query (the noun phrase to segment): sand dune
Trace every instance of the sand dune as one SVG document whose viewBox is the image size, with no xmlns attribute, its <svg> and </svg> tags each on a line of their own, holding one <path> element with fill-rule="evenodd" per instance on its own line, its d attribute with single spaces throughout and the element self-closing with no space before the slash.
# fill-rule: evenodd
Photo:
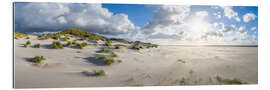
<svg viewBox="0 0 270 90">
<path fill-rule="evenodd" d="M 98 87 L 117 86 L 162 85 L 210 85 L 227 84 L 217 80 L 216 76 L 226 79 L 231 79 L 236 78 L 251 84 L 258 84 L 258 47 L 192 47 L 170 46 L 160 46 L 157 48 L 153 48 L 138 50 L 127 49 L 129 47 L 121 47 L 121 49 L 116 49 L 112 50 L 119 56 L 114 59 L 117 60 L 122 60 L 122 64 L 116 62 L 109 66 L 103 65 L 105 64 L 95 59 L 95 54 L 106 55 L 104 52 L 99 52 L 102 47 L 102 42 L 98 45 L 94 45 L 90 42 L 87 43 L 91 44 L 82 50 L 74 47 L 64 47 L 64 49 L 53 49 L 49 47 L 54 40 L 50 39 L 46 40 L 40 40 L 35 36 L 31 36 L 30 39 L 21 39 L 15 41 L 14 46 L 15 51 L 14 52 L 15 56 L 14 60 L 15 74 L 15 88 L 47 88 L 70 87 Z M 33 58 L 35 56 L 43 56 L 47 59 L 43 62 L 47 64 L 40 66 L 36 66 L 26 60 Z M 84 71 L 101 70 L 101 69 L 106 72 L 106 76 L 97 76 L 85 75 Z M 29 40 L 33 43 L 27 48 L 23 47 L 23 45 L 28 40 Z M 43 46 L 40 48 L 33 48 L 32 45 L 39 43 Z M 123 43 L 117 42 L 112 42 L 113 45 Z M 66 42 L 60 41 L 65 44 Z"/>
</svg>

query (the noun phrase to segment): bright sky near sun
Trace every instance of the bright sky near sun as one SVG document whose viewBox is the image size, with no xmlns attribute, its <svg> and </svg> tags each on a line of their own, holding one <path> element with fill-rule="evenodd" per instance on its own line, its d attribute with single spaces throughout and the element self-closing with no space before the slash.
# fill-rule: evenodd
<svg viewBox="0 0 270 90">
<path fill-rule="evenodd" d="M 194 5 L 190 6 L 170 5 L 146 5 L 142 4 L 138 5 L 132 4 L 94 4 L 62 3 L 23 3 L 17 2 L 15 5 L 14 15 L 15 21 L 15 31 L 28 33 L 41 32 L 55 32 L 74 27 L 109 37 L 118 37 L 130 40 L 137 40 L 159 44 L 174 45 L 187 45 L 208 44 L 231 45 L 257 45 L 258 41 L 258 12 L 257 6 L 202 6 Z"/>
</svg>

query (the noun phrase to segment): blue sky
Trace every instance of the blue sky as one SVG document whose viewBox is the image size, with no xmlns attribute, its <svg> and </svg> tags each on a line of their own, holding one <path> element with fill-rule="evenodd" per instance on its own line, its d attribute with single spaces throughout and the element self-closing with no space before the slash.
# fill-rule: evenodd
<svg viewBox="0 0 270 90">
<path fill-rule="evenodd" d="M 258 10 L 256 6 L 204 6 L 194 5 L 190 6 L 172 5 L 126 4 L 103 4 L 57 3 L 22 3 L 18 2 L 14 4 L 15 20 L 15 31 L 30 33 L 37 32 L 55 32 L 74 27 L 83 29 L 89 32 L 100 34 L 106 36 L 124 38 L 130 40 L 138 40 L 160 44 L 215 44 L 252 45 L 257 45 L 258 39 Z"/>
</svg>

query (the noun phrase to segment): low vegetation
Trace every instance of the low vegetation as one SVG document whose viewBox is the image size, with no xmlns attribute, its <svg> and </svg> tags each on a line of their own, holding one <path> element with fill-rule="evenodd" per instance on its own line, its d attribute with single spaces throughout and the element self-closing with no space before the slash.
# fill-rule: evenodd
<svg viewBox="0 0 270 90">
<path fill-rule="evenodd" d="M 32 43 L 29 41 L 29 40 L 25 43 L 29 45 Z"/>
<path fill-rule="evenodd" d="M 65 36 L 63 40 L 63 41 L 67 41 L 71 39 L 67 36 Z"/>
<path fill-rule="evenodd" d="M 105 46 L 109 46 L 107 47 L 112 46 L 110 42 L 106 42 L 104 45 Z"/>
<path fill-rule="evenodd" d="M 22 37 L 27 37 L 29 35 L 22 33 L 18 32 L 14 32 L 14 35 L 15 39 L 24 38 Z"/>
<path fill-rule="evenodd" d="M 134 81 L 134 77 L 133 76 L 129 78 L 128 81 Z"/>
<path fill-rule="evenodd" d="M 67 43 L 67 46 L 71 46 L 72 44 L 71 40 L 70 42 L 69 40 Z"/>
<path fill-rule="evenodd" d="M 223 79 L 222 77 L 218 76 L 216 76 L 217 81 L 221 83 L 228 84 L 248 84 L 248 83 L 236 78 L 232 79 Z"/>
<path fill-rule="evenodd" d="M 35 56 L 32 61 L 32 62 L 36 64 L 40 64 L 42 61 L 47 60 L 42 56 Z"/>
<path fill-rule="evenodd" d="M 186 63 L 184 60 L 180 59 L 177 60 L 177 61 L 182 63 Z"/>
<path fill-rule="evenodd" d="M 77 46 L 81 49 L 82 49 L 86 46 L 89 45 L 85 42 L 81 43 L 76 43 L 76 47 Z"/>
<path fill-rule="evenodd" d="M 122 63 L 122 60 L 117 60 L 118 63 Z"/>
<path fill-rule="evenodd" d="M 25 48 L 29 47 L 27 46 L 31 44 L 32 43 L 28 40 L 24 45 Z"/>
<path fill-rule="evenodd" d="M 136 87 L 144 86 L 144 84 L 143 84 L 137 83 L 139 84 L 129 85 L 130 86 L 138 86 Z"/>
<path fill-rule="evenodd" d="M 140 41 L 136 41 L 134 42 L 130 42 L 134 44 L 133 45 L 132 44 L 131 49 L 138 50 L 146 48 L 157 48 L 158 46 L 159 45 L 149 43 L 145 43 Z"/>
<path fill-rule="evenodd" d="M 35 48 L 40 48 L 42 46 L 39 44 L 40 43 L 34 45 Z"/>
<path fill-rule="evenodd" d="M 53 41 L 52 46 L 52 48 L 59 49 L 63 49 L 63 46 L 60 41 Z"/>
<path fill-rule="evenodd" d="M 81 30 L 77 28 L 71 28 L 66 30 L 65 30 L 59 33 L 60 34 L 65 35 L 63 34 L 68 34 L 73 35 L 79 37 L 81 37 L 81 39 L 85 39 L 88 38 L 86 39 L 96 40 L 100 40 L 104 41 L 109 40 L 108 38 L 98 35 L 91 33 L 86 32 L 83 30 Z"/>
<path fill-rule="evenodd" d="M 115 49 L 120 49 L 120 46 L 115 46 Z"/>
<path fill-rule="evenodd" d="M 97 76 L 105 76 L 106 74 L 107 73 L 103 70 L 93 70 L 94 75 Z"/>
<path fill-rule="evenodd" d="M 102 59 L 103 60 L 105 65 L 110 65 L 114 63 L 115 61 L 113 58 L 105 56 L 106 55 L 99 55 L 101 56 L 96 56 L 97 59 Z"/>
</svg>

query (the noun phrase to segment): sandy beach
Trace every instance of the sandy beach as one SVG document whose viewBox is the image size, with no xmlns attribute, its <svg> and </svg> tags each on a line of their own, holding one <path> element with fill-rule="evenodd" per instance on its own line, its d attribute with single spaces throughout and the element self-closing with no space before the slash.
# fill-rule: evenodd
<svg viewBox="0 0 270 90">
<path fill-rule="evenodd" d="M 156 48 L 143 49 L 139 50 L 132 50 L 122 46 L 120 49 L 112 49 L 119 56 L 114 58 L 117 60 L 122 60 L 121 64 L 116 62 L 108 66 L 94 59 L 96 54 L 105 55 L 107 54 L 100 51 L 102 47 L 102 43 L 95 45 L 87 40 L 89 45 L 82 49 L 71 47 L 64 47 L 64 49 L 54 49 L 50 48 L 51 43 L 56 40 L 51 39 L 45 40 L 40 40 L 35 36 L 30 36 L 30 39 L 22 38 L 14 41 L 14 60 L 15 88 L 50 88 L 73 87 L 101 87 L 124 86 L 155 86 L 160 85 L 164 86 L 171 85 L 216 85 L 225 84 L 227 83 L 220 82 L 217 77 L 224 79 L 232 79 L 236 78 L 249 84 L 258 84 L 258 47 L 196 47 L 174 46 L 168 46 L 162 45 Z M 45 65 L 39 66 L 35 66 L 33 63 L 26 61 L 36 56 L 43 56 L 47 59 L 44 61 Z M 89 76 L 82 72 L 93 70 L 104 70 L 107 74 L 104 76 Z M 31 41 L 31 45 L 26 48 L 22 46 L 27 40 Z M 41 48 L 34 48 L 33 44 L 41 43 Z M 121 43 L 122 42 L 112 42 L 113 45 Z M 67 42 L 61 41 L 64 45 Z"/>
</svg>

